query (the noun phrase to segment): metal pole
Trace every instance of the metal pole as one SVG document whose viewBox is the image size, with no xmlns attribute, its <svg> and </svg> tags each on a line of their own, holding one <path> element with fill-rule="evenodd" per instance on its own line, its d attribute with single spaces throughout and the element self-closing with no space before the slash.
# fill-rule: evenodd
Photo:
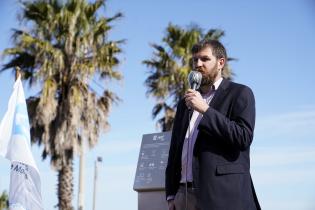
<svg viewBox="0 0 315 210">
<path fill-rule="evenodd" d="M 98 170 L 98 163 L 102 162 L 102 158 L 101 157 L 97 157 L 97 160 L 95 162 L 94 180 L 94 186 L 93 201 L 93 210 L 97 209 L 96 208 L 96 200 L 97 186 Z"/>
<path fill-rule="evenodd" d="M 21 77 L 21 71 L 20 67 L 16 66 L 15 69 L 16 70 L 15 75 L 15 80 L 17 80 L 20 75 Z"/>
<path fill-rule="evenodd" d="M 82 144 L 80 156 L 79 173 L 79 184 L 78 201 L 78 210 L 83 210 L 84 208 L 84 181 L 85 179 L 84 174 L 85 164 L 84 153 L 85 145 L 83 141 Z"/>
</svg>

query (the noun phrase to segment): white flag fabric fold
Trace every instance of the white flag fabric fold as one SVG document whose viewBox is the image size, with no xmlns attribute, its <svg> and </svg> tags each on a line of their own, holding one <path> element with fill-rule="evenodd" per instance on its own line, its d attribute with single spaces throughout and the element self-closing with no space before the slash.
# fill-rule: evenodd
<svg viewBox="0 0 315 210">
<path fill-rule="evenodd" d="M 31 152 L 30 145 L 30 129 L 27 108 L 22 83 L 19 76 L 15 83 L 13 92 L 9 100 L 7 112 L 5 114 L 0 125 L 0 155 L 10 160 L 11 162 L 11 174 L 10 181 L 9 200 L 10 210 L 43 210 L 41 195 L 41 184 L 39 172 Z"/>
</svg>

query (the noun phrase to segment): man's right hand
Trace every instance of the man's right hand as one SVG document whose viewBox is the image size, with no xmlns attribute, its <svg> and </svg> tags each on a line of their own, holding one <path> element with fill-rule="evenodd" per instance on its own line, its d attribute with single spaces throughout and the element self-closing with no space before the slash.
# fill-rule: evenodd
<svg viewBox="0 0 315 210">
<path fill-rule="evenodd" d="M 174 199 L 170 199 L 172 200 L 168 200 L 168 210 L 177 210 L 175 208 L 175 204 Z"/>
</svg>

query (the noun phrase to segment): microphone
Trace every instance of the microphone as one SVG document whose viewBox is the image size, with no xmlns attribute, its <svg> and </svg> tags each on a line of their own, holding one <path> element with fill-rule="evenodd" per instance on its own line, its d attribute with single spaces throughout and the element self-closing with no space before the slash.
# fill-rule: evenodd
<svg viewBox="0 0 315 210">
<path fill-rule="evenodd" d="M 191 89 L 196 90 L 200 87 L 202 78 L 202 74 L 199 72 L 194 70 L 192 71 L 188 74 L 188 82 Z"/>
</svg>

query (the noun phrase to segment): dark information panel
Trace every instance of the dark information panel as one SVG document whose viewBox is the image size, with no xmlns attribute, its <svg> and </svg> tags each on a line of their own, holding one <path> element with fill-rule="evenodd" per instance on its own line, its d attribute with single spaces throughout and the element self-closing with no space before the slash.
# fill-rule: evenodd
<svg viewBox="0 0 315 210">
<path fill-rule="evenodd" d="M 139 191 L 143 191 L 160 190 L 165 188 L 165 170 L 167 165 L 169 148 L 170 146 L 171 132 L 160 132 L 162 133 L 145 134 L 142 139 L 141 148 L 139 154 L 138 162 L 137 167 L 134 184 L 134 190 Z"/>
</svg>

